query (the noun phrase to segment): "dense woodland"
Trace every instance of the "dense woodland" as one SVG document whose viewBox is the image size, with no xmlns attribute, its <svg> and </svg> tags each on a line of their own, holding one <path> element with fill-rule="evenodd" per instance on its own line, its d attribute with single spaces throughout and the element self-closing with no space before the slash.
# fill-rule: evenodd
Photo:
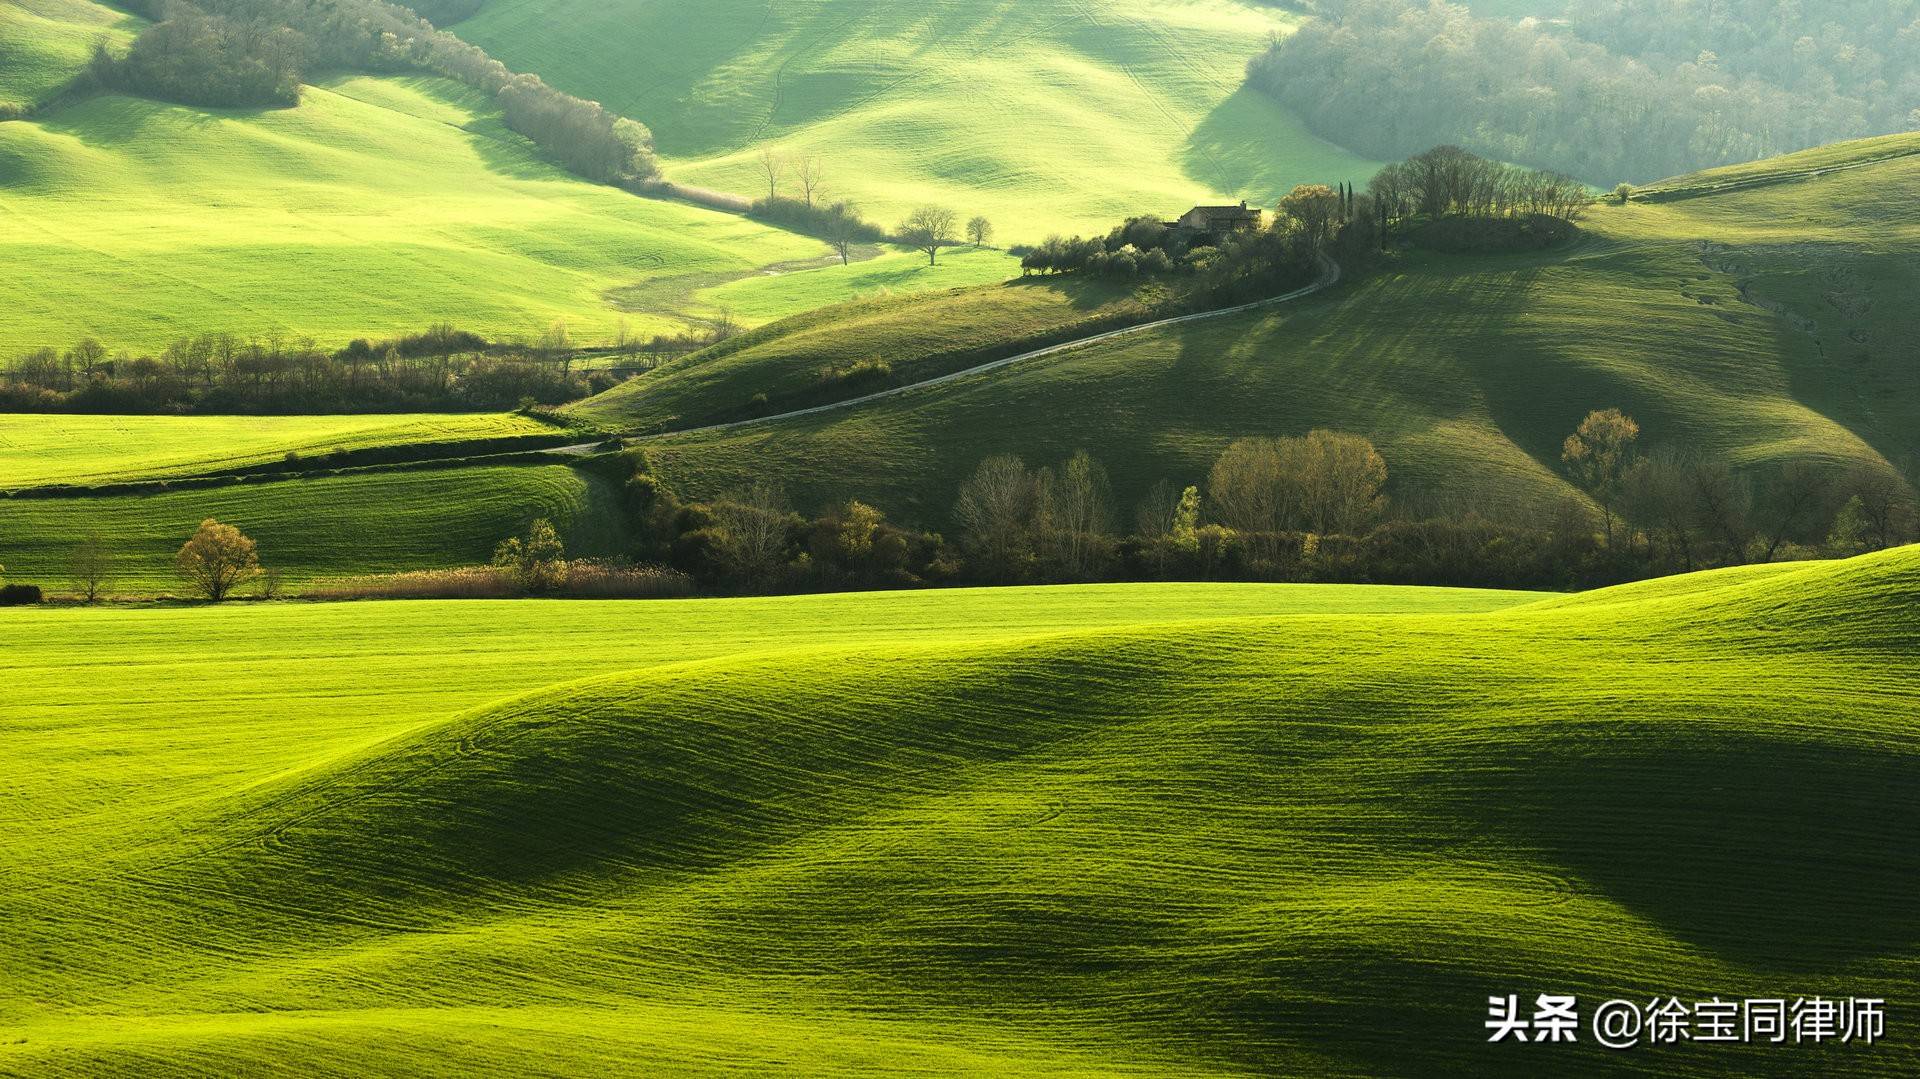
<svg viewBox="0 0 1920 1079">
<path fill-rule="evenodd" d="M 576 174 L 601 182 L 637 186 L 657 179 L 651 134 L 643 125 L 551 88 L 534 75 L 515 75 L 480 49 L 436 28 L 408 9 L 376 0 L 139 0 L 129 6 L 154 20 L 123 57 L 97 52 L 90 74 L 103 87 L 200 106 L 275 107 L 297 104 L 301 82 L 315 74 L 338 69 L 384 73 L 420 71 L 454 78 L 496 99 L 508 125 Z"/>
<path fill-rule="evenodd" d="M 1317 132 L 1346 146 L 1381 158 L 1401 157 L 1440 138 L 1490 157 L 1568 171 L 1590 182 L 1644 181 L 1850 138 L 1920 127 L 1920 5 L 1911 0 L 1615 0 L 1569 5 L 1566 21 L 1476 19 L 1465 6 L 1392 0 L 1323 0 L 1302 30 L 1277 42 L 1249 66 L 1250 83 L 1300 113 Z"/>
</svg>

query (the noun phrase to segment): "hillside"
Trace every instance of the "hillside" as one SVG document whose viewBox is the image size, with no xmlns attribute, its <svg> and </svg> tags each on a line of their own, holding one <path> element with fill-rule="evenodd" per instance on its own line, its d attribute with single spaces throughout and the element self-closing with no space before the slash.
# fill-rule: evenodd
<svg viewBox="0 0 1920 1079">
<path fill-rule="evenodd" d="M 1022 278 L 1000 285 L 880 298 L 820 308 L 702 350 L 569 407 L 571 414 L 608 428 L 640 431 L 691 427 L 858 396 L 894 383 L 921 381 L 1006 355 L 1148 319 L 1161 290 L 1133 288 L 1097 280 Z M 866 378 L 847 374 L 876 363 L 886 364 L 886 374 Z"/>
<path fill-rule="evenodd" d="M 63 90 L 84 68 L 96 44 L 123 45 L 130 40 L 142 21 L 122 11 L 86 0 L 8 0 L 0 5 L 0 117 L 10 108 L 23 110 L 42 104 Z"/>
<path fill-rule="evenodd" d="M 1298 182 L 1364 181 L 1376 166 L 1312 135 L 1272 101 L 1242 88 L 1245 63 L 1293 22 L 1275 9 L 1222 0 L 1086 3 L 1081 0 L 942 0 L 901 6 L 876 0 L 810 0 L 772 5 L 746 0 L 713 0 L 696 17 L 648 0 L 487 0 L 477 15 L 451 28 L 509 65 L 648 123 L 672 180 L 759 197 L 768 186 L 757 162 L 762 149 L 821 160 L 831 197 L 850 198 L 887 225 L 918 203 L 937 202 L 994 219 L 1004 241 L 1036 241 L 1049 232 L 1097 229 L 1131 213 L 1177 213 L 1211 195 L 1271 202 Z"/>
<path fill-rule="evenodd" d="M 1235 437 L 1333 427 L 1367 434 L 1379 445 L 1393 475 L 1393 496 L 1420 506 L 1470 506 L 1503 518 L 1543 516 L 1574 493 L 1557 465 L 1561 441 L 1590 408 L 1621 407 L 1641 421 L 1647 445 L 1682 445 L 1762 471 L 1795 459 L 1899 469 L 1912 483 L 1920 438 L 1920 375 L 1910 343 L 1920 331 L 1910 297 L 1920 285 L 1920 156 L 1882 158 L 1911 138 L 1862 142 L 1822 160 L 1861 166 L 1679 201 L 1593 206 L 1574 245 L 1533 254 L 1457 255 L 1407 251 L 1378 271 L 1359 270 L 1337 289 L 1280 307 L 1147 333 L 855 409 L 649 443 L 664 474 L 695 495 L 710 495 L 759 476 L 783 482 L 803 506 L 857 494 L 899 517 L 941 528 L 960 480 L 985 456 L 1004 451 L 1053 462 L 1083 447 L 1107 463 L 1127 503 L 1158 478 L 1198 483 L 1216 453 Z M 886 355 L 886 335 L 863 338 L 856 320 L 835 341 L 838 352 Z M 727 409 L 752 387 L 738 371 L 707 408 Z M 605 404 L 627 403 L 638 417 L 649 389 L 642 379 Z M 786 368 L 774 363 L 757 376 L 762 389 L 780 384 Z"/>
<path fill-rule="evenodd" d="M 3 612 L 9 682 L 55 710 L 8 702 L 17 836 L 0 853 L 11 886 L 0 895 L 0 1069 L 19 1073 L 263 1071 L 297 1059 L 308 1074 L 349 1076 L 449 1070 L 854 1073 L 877 1069 L 1039 1073 L 1539 1074 L 1786 1074 L 1821 1065 L 1863 1075 L 1905 1075 L 1920 1062 L 1897 1035 L 1880 1046 L 1487 1046 L 1481 1020 L 1487 994 L 1561 989 L 1581 997 L 1863 995 L 1912 1000 L 1920 910 L 1911 892 L 1920 754 L 1914 734 L 1920 547 L 1845 562 L 1742 572 L 1543 604 L 1457 606 L 1454 595 L 1317 588 L 1162 586 L 599 606 L 551 641 L 556 605 L 466 605 L 452 637 L 429 631 L 449 604 L 211 610 Z M 315 611 L 323 618 L 284 681 L 258 683 L 248 707 L 180 708 L 285 650 L 267 623 Z M 171 660 L 187 639 L 195 667 L 135 683 L 78 661 L 102 638 Z M 463 689 L 435 693 L 457 648 L 477 658 Z M 574 641 L 584 646 L 548 672 L 530 659 Z"/>
<path fill-rule="evenodd" d="M 617 486 L 597 476 L 557 463 L 352 473 L 110 497 L 0 500 L 0 545 L 10 579 L 43 582 L 49 589 L 64 590 L 75 549 L 93 535 L 100 537 L 108 553 L 108 573 L 115 591 L 124 594 L 178 593 L 183 587 L 174 570 L 174 556 L 200 522 L 210 516 L 239 527 L 259 542 L 261 562 L 295 589 L 317 579 L 485 563 L 501 540 L 524 529 L 536 516 L 550 518 L 579 557 L 608 557 L 624 553 L 627 545 Z"/>
<path fill-rule="evenodd" d="M 119 96 L 96 97 L 0 130 L 0 357 L 95 336 L 112 348 L 157 349 L 180 334 L 205 332 L 312 337 L 327 346 L 415 331 L 441 320 L 495 338 L 533 338 L 562 320 L 579 343 L 610 342 L 623 320 L 637 336 L 684 330 L 737 303 L 761 321 L 886 287 L 902 291 L 1002 279 L 1009 272 L 986 258 L 932 273 L 858 276 L 861 266 L 788 275 L 773 272 L 835 263 L 820 242 L 719 212 L 637 196 L 575 179 L 545 161 L 474 93 L 444 79 L 341 76 L 307 89 L 300 107 L 284 110 L 203 110 Z M 875 270 L 908 260 L 895 252 Z"/>
</svg>

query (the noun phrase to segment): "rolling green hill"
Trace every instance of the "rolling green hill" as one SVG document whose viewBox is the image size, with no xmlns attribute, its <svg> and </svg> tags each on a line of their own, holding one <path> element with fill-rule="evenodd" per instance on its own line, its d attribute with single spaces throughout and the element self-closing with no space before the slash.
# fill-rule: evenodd
<svg viewBox="0 0 1920 1079">
<path fill-rule="evenodd" d="M 300 1071 L 337 1076 L 490 1070 L 828 1073 L 921 1070 L 1038 1074 L 1798 1074 L 1906 1075 L 1919 1063 L 1896 1010 L 1915 998 L 1920 747 L 1914 735 L 1920 547 L 1845 562 L 1748 570 L 1540 604 L 1458 604 L 1454 594 L 1326 588 L 1114 588 L 649 604 L 390 604 L 214 610 L 0 611 L 0 628 L 29 645 L 5 654 L 12 774 L 0 909 L 0 1068 L 22 1074 Z M 1896 1009 L 1883 1046 L 1488 1046 L 1481 1024 L 1490 992 L 1605 997 L 1880 995 Z M 289 646 L 269 624 L 320 612 L 284 680 L 256 680 Z M 192 707 L 208 685 L 245 685 L 248 702 Z M 129 648 L 127 663 L 95 669 L 98 640 Z"/>
<path fill-rule="evenodd" d="M 710 495 L 760 476 L 783 482 L 805 507 L 857 494 L 898 518 L 944 527 L 956 486 L 981 458 L 1003 451 L 1051 462 L 1085 447 L 1108 465 L 1125 500 L 1160 478 L 1199 483 L 1213 457 L 1233 438 L 1332 427 L 1368 434 L 1380 446 L 1394 477 L 1393 496 L 1425 507 L 1472 507 L 1504 519 L 1547 514 L 1575 493 L 1557 464 L 1561 441 L 1590 408 L 1621 407 L 1641 421 L 1646 446 L 1684 445 L 1759 471 L 1797 460 L 1897 469 L 1912 483 L 1920 447 L 1920 372 L 1911 343 L 1920 333 L 1912 297 L 1920 285 L 1920 155 L 1880 159 L 1913 140 L 1898 136 L 1831 151 L 1823 161 L 1863 166 L 1679 201 L 1593 206 L 1579 242 L 1550 252 L 1463 256 L 1411 251 L 1328 292 L 1270 309 L 1167 328 L 848 410 L 650 442 L 663 474 L 694 495 Z M 649 409 L 646 378 L 586 407 L 600 422 L 721 412 L 755 391 L 773 394 L 793 377 L 791 365 L 772 356 L 760 371 L 740 365 L 755 352 L 730 355 L 726 381 L 703 406 L 679 398 L 691 381 L 660 381 L 661 409 Z M 852 319 L 838 335 L 827 324 L 801 323 L 843 355 L 891 355 L 901 328 Z"/>
<path fill-rule="evenodd" d="M 8 0 L 0 5 L 0 113 L 10 106 L 23 109 L 42 104 L 65 88 L 83 69 L 97 43 L 118 47 L 129 41 L 142 21 L 121 11 L 86 0 Z"/>
<path fill-rule="evenodd" d="M 824 262 L 823 243 L 728 214 L 635 196 L 572 178 L 544 161 L 474 93 L 446 80 L 350 76 L 309 87 L 299 108 L 284 110 L 202 110 L 118 96 L 96 97 L 0 130 L 0 356 L 95 335 L 112 348 L 155 349 L 184 333 L 308 336 L 332 347 L 357 336 L 383 337 L 444 321 L 496 338 L 532 338 L 560 320 L 582 344 L 611 341 L 623 319 L 636 336 L 679 331 L 734 306 L 756 323 L 887 286 L 902 291 L 1002 279 L 1010 261 L 983 253 L 931 274 L 903 273 L 900 252 L 875 263 L 782 276 L 766 270 Z"/>
<path fill-rule="evenodd" d="M 357 473 L 111 497 L 0 500 L 0 560 L 11 580 L 36 582 L 53 591 L 65 591 L 74 549 L 96 535 L 107 549 L 112 590 L 122 594 L 178 593 L 182 587 L 174 571 L 174 555 L 202 520 L 210 516 L 241 528 L 259 543 L 261 562 L 295 588 L 317 579 L 484 563 L 501 540 L 520 531 L 535 517 L 548 517 L 565 536 L 571 552 L 584 558 L 624 554 L 627 544 L 616 485 L 563 464 L 475 466 L 456 469 Z"/>
<path fill-rule="evenodd" d="M 199 475 L 280 460 L 290 453 L 306 457 L 377 448 L 557 434 L 554 427 L 521 416 L 497 414 L 341 415 L 287 417 L 199 416 L 187 417 L 0 414 L 0 491 L 53 484 L 85 485 Z"/>
<path fill-rule="evenodd" d="M 767 190 L 757 162 L 762 147 L 821 159 L 830 196 L 851 198 L 888 225 L 917 203 L 938 202 L 992 218 L 1008 241 L 1038 240 L 1049 231 L 1103 229 L 1114 220 L 1137 213 L 1175 214 L 1212 195 L 1271 202 L 1298 182 L 1363 181 L 1377 166 L 1309 134 L 1293 116 L 1242 86 L 1245 64 L 1292 21 L 1277 10 L 1225 0 L 1086 2 L 1079 0 L 941 0 L 905 5 L 873 0 L 809 0 L 771 5 L 750 0 L 713 0 L 696 15 L 647 0 L 489 0 L 476 16 L 451 28 L 510 65 L 646 122 L 655 133 L 670 178 L 754 196 Z"/>
<path fill-rule="evenodd" d="M 710 347 L 569 407 L 571 414 L 609 428 L 647 430 L 691 427 L 854 397 L 894 383 L 920 381 L 1006 355 L 1148 319 L 1160 290 L 1133 288 L 1091 279 L 1023 278 L 993 286 L 878 298 L 816 309 Z M 883 361 L 890 371 L 883 379 L 836 379 L 829 373 Z"/>
</svg>

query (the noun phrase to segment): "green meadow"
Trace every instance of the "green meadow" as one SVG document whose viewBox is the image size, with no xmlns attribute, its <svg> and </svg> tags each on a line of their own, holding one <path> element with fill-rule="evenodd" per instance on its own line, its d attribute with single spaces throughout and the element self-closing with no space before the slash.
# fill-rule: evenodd
<svg viewBox="0 0 1920 1079">
<path fill-rule="evenodd" d="M 142 20 L 114 8 L 84 0 L 11 0 L 0 6 L 0 107 L 32 108 L 58 95 L 84 68 L 97 43 L 121 46 L 131 40 Z"/>
<path fill-rule="evenodd" d="M 1022 278 L 990 286 L 889 296 L 819 308 L 712 346 L 570 406 L 569 413 L 608 428 L 648 430 L 691 427 L 858 396 L 893 382 L 914 382 L 970 367 L 994 358 L 1150 318 L 1156 291 L 1088 279 Z M 885 363 L 890 374 L 876 381 L 834 376 L 862 364 Z"/>
<path fill-rule="evenodd" d="M 1245 64 L 1294 21 L 1275 8 L 1221 0 L 1086 2 L 1079 0 L 939 0 L 908 5 L 871 0 L 808 0 L 771 6 L 747 0 L 714 0 L 693 17 L 674 7 L 639 0 L 493 0 L 452 29 L 517 69 L 537 71 L 552 84 L 642 120 L 652 128 L 672 180 L 744 194 L 765 194 L 758 158 L 762 149 L 821 160 L 830 197 L 850 198 L 887 226 L 917 204 L 935 201 L 994 219 L 1005 242 L 1037 241 L 1051 231 L 1102 230 L 1122 216 L 1149 212 L 1176 214 L 1210 197 L 1272 202 L 1298 182 L 1364 181 L 1377 166 L 1311 134 L 1290 113 L 1242 85 Z"/>
<path fill-rule="evenodd" d="M 1158 479 L 1197 483 L 1221 448 L 1240 435 L 1298 434 L 1318 425 L 1364 433 L 1379 446 L 1394 477 L 1391 493 L 1423 507 L 1473 507 L 1496 517 L 1544 519 L 1561 500 L 1581 498 L 1557 466 L 1561 441 L 1591 408 L 1620 407 L 1641 421 L 1647 445 L 1681 445 L 1763 471 L 1799 460 L 1894 469 L 1913 483 L 1920 439 L 1920 389 L 1909 344 L 1920 327 L 1908 298 L 1920 283 L 1919 156 L 1883 158 L 1912 138 L 1854 143 L 1841 160 L 1872 163 L 1816 177 L 1671 202 L 1592 206 L 1576 243 L 1544 253 L 1473 255 L 1408 252 L 1329 291 L 1286 305 L 1148 332 L 858 407 L 719 432 L 658 438 L 648 443 L 668 479 L 702 496 L 763 476 L 785 484 L 803 506 L 855 494 L 902 518 L 942 527 L 959 483 L 981 458 L 1003 451 L 1052 462 L 1084 447 L 1107 464 L 1128 501 Z M 599 423 L 645 430 L 667 415 L 720 416 L 754 394 L 791 392 L 806 369 L 779 342 L 830 339 L 833 356 L 912 354 L 918 322 L 871 318 L 852 306 L 836 330 L 831 309 L 763 329 L 757 346 L 695 355 L 579 407 Z M 971 325 L 997 326 L 991 307 L 1049 286 L 1020 283 L 958 296 L 977 309 Z M 685 395 L 704 381 L 714 388 L 698 403 Z M 957 297 L 926 297 L 909 303 L 944 306 Z"/>
<path fill-rule="evenodd" d="M 289 454 L 316 458 L 341 450 L 353 451 L 401 446 L 556 434 L 556 428 L 515 414 L 384 414 L 266 417 L 239 416 L 135 416 L 0 414 L 0 490 L 59 484 L 85 485 L 198 475 L 282 460 Z"/>
<path fill-rule="evenodd" d="M 0 611 L 11 764 L 0 912 L 0 1069 L 26 1074 L 232 1074 L 289 1069 L 320 1076 L 481 1072 L 1167 1074 L 1909 1074 L 1918 1063 L 1911 1040 L 1848 1046 L 1487 1046 L 1486 996 L 1561 990 L 1581 997 L 1868 995 L 1911 1001 L 1920 918 L 1909 884 L 1915 871 L 1920 547 L 1839 562 L 1726 571 L 1575 597 L 1299 586 L 1128 586 L 649 603 L 429 603 Z"/>
<path fill-rule="evenodd" d="M 484 563 L 500 541 L 541 516 L 556 524 L 578 557 L 609 557 L 624 553 L 627 544 L 617 486 L 592 474 L 559 463 L 368 472 L 266 480 L 217 487 L 109 497 L 0 500 L 0 546 L 10 579 L 42 582 L 50 590 L 65 591 L 74 549 L 97 535 L 106 547 L 111 590 L 132 595 L 178 593 L 183 586 L 174 571 L 174 556 L 202 520 L 211 517 L 239 527 L 259 543 L 261 563 L 296 588 L 320 579 Z"/>
</svg>

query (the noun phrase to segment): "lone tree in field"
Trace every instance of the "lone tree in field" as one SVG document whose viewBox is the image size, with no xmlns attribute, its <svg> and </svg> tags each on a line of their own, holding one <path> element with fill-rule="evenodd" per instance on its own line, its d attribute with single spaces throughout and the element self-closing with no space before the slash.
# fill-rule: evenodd
<svg viewBox="0 0 1920 1079">
<path fill-rule="evenodd" d="M 261 572 L 256 543 L 236 528 L 209 518 L 202 522 L 194 536 L 180 549 L 176 561 L 178 571 L 197 592 L 211 602 L 218 603 L 228 597 L 233 589 L 257 577 Z"/>
<path fill-rule="evenodd" d="M 966 230 L 968 238 L 974 248 L 978 249 L 991 242 L 994 235 L 994 228 L 991 222 L 983 216 L 975 216 L 967 223 Z"/>
<path fill-rule="evenodd" d="M 1634 462 L 1634 448 L 1640 429 L 1635 421 L 1617 409 L 1591 411 L 1563 444 L 1562 460 L 1574 482 L 1589 494 L 1603 511 L 1607 545 L 1612 548 L 1614 540 L 1613 524 L 1625 477 Z"/>
<path fill-rule="evenodd" d="M 529 524 L 524 536 L 510 537 L 497 545 L 492 564 L 517 587 L 535 593 L 551 591 L 564 583 L 567 573 L 564 545 L 554 526 L 545 518 L 537 518 Z"/>
<path fill-rule="evenodd" d="M 929 254 L 929 265 L 936 265 L 938 250 L 954 243 L 954 232 L 957 216 L 952 210 L 928 204 L 914 210 L 903 223 L 900 229 L 902 243 Z"/>
<path fill-rule="evenodd" d="M 851 250 L 866 236 L 866 225 L 860 218 L 856 207 L 851 203 L 839 202 L 830 207 L 822 224 L 823 237 L 831 249 L 842 259 L 843 265 L 850 263 Z"/>
<path fill-rule="evenodd" d="M 96 602 L 105 589 L 109 565 L 104 544 L 101 538 L 96 534 L 87 537 L 76 549 L 71 562 L 71 589 L 87 603 Z"/>
<path fill-rule="evenodd" d="M 762 149 L 756 160 L 769 185 L 769 191 L 767 199 L 769 205 L 777 201 L 778 182 L 787 170 L 787 162 L 783 156 L 770 147 Z"/>
</svg>

